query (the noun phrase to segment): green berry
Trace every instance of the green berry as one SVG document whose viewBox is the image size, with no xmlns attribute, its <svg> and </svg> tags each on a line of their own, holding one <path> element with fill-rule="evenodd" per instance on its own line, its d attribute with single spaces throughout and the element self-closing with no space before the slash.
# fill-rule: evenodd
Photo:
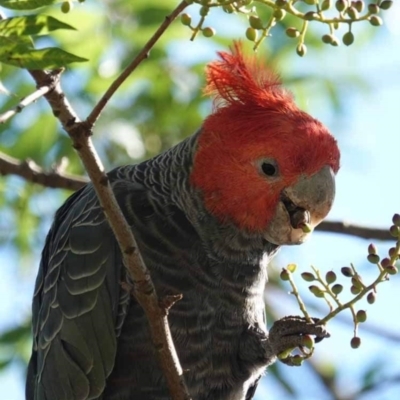
<svg viewBox="0 0 400 400">
<path fill-rule="evenodd" d="M 361 339 L 358 337 L 353 337 L 350 342 L 351 346 L 353 349 L 357 349 L 361 344 Z"/>
<path fill-rule="evenodd" d="M 348 32 L 344 34 L 342 39 L 343 43 L 347 46 L 350 46 L 354 41 L 354 36 L 352 32 Z"/>
<path fill-rule="evenodd" d="M 286 35 L 291 38 L 295 38 L 299 36 L 300 34 L 300 33 L 297 29 L 293 27 L 290 27 L 286 29 Z"/>
<path fill-rule="evenodd" d="M 209 38 L 214 36 L 216 32 L 214 28 L 206 27 L 202 29 L 203 36 Z"/>
<path fill-rule="evenodd" d="M 376 254 L 369 254 L 367 257 L 368 261 L 373 264 L 378 264 L 380 260 L 380 257 Z"/>
<path fill-rule="evenodd" d="M 286 11 L 281 9 L 276 9 L 273 13 L 274 18 L 278 21 L 279 21 L 283 20 L 286 15 Z"/>
<path fill-rule="evenodd" d="M 68 13 L 72 10 L 73 6 L 71 2 L 67 1 L 64 1 L 61 5 L 61 11 L 64 13 Z"/>
<path fill-rule="evenodd" d="M 345 267 L 341 268 L 341 270 L 342 274 L 346 277 L 352 277 L 354 274 L 353 270 L 349 267 Z"/>
<path fill-rule="evenodd" d="M 364 1 L 361 1 L 360 0 L 353 2 L 354 4 L 354 6 L 359 13 L 361 13 L 364 9 Z"/>
<path fill-rule="evenodd" d="M 306 4 L 310 5 L 314 5 L 318 3 L 318 0 L 303 0 Z"/>
<path fill-rule="evenodd" d="M 330 271 L 329 270 L 326 274 L 325 278 L 327 283 L 330 284 L 334 283 L 336 281 L 337 277 L 335 273 L 336 272 Z"/>
<path fill-rule="evenodd" d="M 234 13 L 235 11 L 235 9 L 232 4 L 228 4 L 228 5 L 222 7 L 224 12 L 228 13 L 229 14 Z"/>
<path fill-rule="evenodd" d="M 293 366 L 301 366 L 304 360 L 301 356 L 297 354 L 298 355 L 294 355 L 291 359 Z"/>
<path fill-rule="evenodd" d="M 200 16 L 204 17 L 208 15 L 209 11 L 209 7 L 205 6 L 204 6 L 200 8 L 199 12 Z"/>
<path fill-rule="evenodd" d="M 374 26 L 381 26 L 383 23 L 382 19 L 379 17 L 375 15 L 372 15 L 369 19 L 370 24 Z"/>
<path fill-rule="evenodd" d="M 181 23 L 186 26 L 189 26 L 191 23 L 191 16 L 188 14 L 185 13 L 181 15 Z"/>
<path fill-rule="evenodd" d="M 333 285 L 331 289 L 333 293 L 337 295 L 341 293 L 343 289 L 343 286 L 340 284 L 336 284 L 334 285 Z"/>
<path fill-rule="evenodd" d="M 396 275 L 398 273 L 398 269 L 394 266 L 393 265 L 389 265 L 389 266 L 385 268 L 385 272 L 389 274 L 390 275 Z"/>
<path fill-rule="evenodd" d="M 374 304 L 376 300 L 376 293 L 374 292 L 370 292 L 367 296 L 367 302 L 370 304 Z"/>
<path fill-rule="evenodd" d="M 287 0 L 276 0 L 276 1 L 275 5 L 280 8 L 282 8 L 286 6 L 287 4 Z"/>
<path fill-rule="evenodd" d="M 392 264 L 390 259 L 386 257 L 387 258 L 382 259 L 381 261 L 381 265 L 384 269 L 385 268 L 391 265 Z"/>
<path fill-rule="evenodd" d="M 356 20 L 357 19 L 359 15 L 358 16 L 358 12 L 355 7 L 351 6 L 353 7 L 349 7 L 346 11 L 346 12 L 348 15 L 352 20 Z"/>
<path fill-rule="evenodd" d="M 263 27 L 263 25 L 261 19 L 257 16 L 251 15 L 249 18 L 249 23 L 251 28 L 256 29 L 262 29 Z"/>
<path fill-rule="evenodd" d="M 400 227 L 400 214 L 397 214 L 396 212 L 392 218 L 392 220 L 393 224 Z"/>
<path fill-rule="evenodd" d="M 318 14 L 316 12 L 310 11 L 304 14 L 304 19 L 308 21 L 315 19 L 318 19 Z"/>
<path fill-rule="evenodd" d="M 335 4 L 336 9 L 340 12 L 344 11 L 348 6 L 348 4 L 347 0 L 337 0 Z"/>
<path fill-rule="evenodd" d="M 315 280 L 315 276 L 311 273 L 309 272 L 305 272 L 301 274 L 301 276 L 305 281 L 310 282 L 314 281 Z"/>
<path fill-rule="evenodd" d="M 390 228 L 390 234 L 394 237 L 399 237 L 400 235 L 400 227 L 396 225 L 392 225 Z"/>
<path fill-rule="evenodd" d="M 386 0 L 382 2 L 381 1 L 380 7 L 382 10 L 386 10 L 390 9 L 393 4 L 393 1 L 391 0 Z"/>
<path fill-rule="evenodd" d="M 322 2 L 320 7 L 321 11 L 325 11 L 331 8 L 332 4 L 333 1 L 331 0 L 323 0 L 323 2 Z"/>
<path fill-rule="evenodd" d="M 258 36 L 258 31 L 251 27 L 248 27 L 246 31 L 246 38 L 251 41 L 254 42 L 257 40 Z"/>
<path fill-rule="evenodd" d="M 374 14 L 378 14 L 380 10 L 380 7 L 376 4 L 371 3 L 371 4 L 368 5 L 368 9 L 369 13 Z"/>
<path fill-rule="evenodd" d="M 398 250 L 394 247 L 393 247 L 389 249 L 389 255 L 391 258 L 395 258 L 395 259 L 399 258 L 399 254 L 400 255 Z"/>
<path fill-rule="evenodd" d="M 308 335 L 304 335 L 302 338 L 302 346 L 303 346 L 311 350 L 315 345 L 315 342 L 312 336 Z"/>
<path fill-rule="evenodd" d="M 327 44 L 331 44 L 334 38 L 333 36 L 329 34 L 326 34 L 322 36 L 322 41 Z"/>
<path fill-rule="evenodd" d="M 361 291 L 361 289 L 360 288 L 353 285 L 352 285 L 350 289 L 351 293 L 354 295 L 356 295 L 360 293 Z"/>
<path fill-rule="evenodd" d="M 290 278 L 290 274 L 288 270 L 284 268 L 283 268 L 280 274 L 280 276 L 281 280 L 286 281 L 288 281 Z"/>
<path fill-rule="evenodd" d="M 324 297 L 324 293 L 319 287 L 315 285 L 310 285 L 309 288 L 310 292 L 314 294 L 316 297 L 320 298 Z"/>
<path fill-rule="evenodd" d="M 375 246 L 372 242 L 368 247 L 368 254 L 377 254 L 377 249 L 376 244 Z"/>
<path fill-rule="evenodd" d="M 300 43 L 297 47 L 296 50 L 297 54 L 302 57 L 307 54 L 307 48 L 305 44 L 304 43 Z"/>
<path fill-rule="evenodd" d="M 365 322 L 367 318 L 367 314 L 365 310 L 359 310 L 356 315 L 356 318 L 357 322 L 362 323 L 364 323 Z"/>
</svg>

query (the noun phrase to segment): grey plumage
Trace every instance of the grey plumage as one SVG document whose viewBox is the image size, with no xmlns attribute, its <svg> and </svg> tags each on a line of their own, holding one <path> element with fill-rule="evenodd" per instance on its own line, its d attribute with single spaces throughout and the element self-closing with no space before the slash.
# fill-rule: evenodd
<svg viewBox="0 0 400 400">
<path fill-rule="evenodd" d="M 267 242 L 259 235 L 244 232 L 227 223 L 222 225 L 204 209 L 200 194 L 190 185 L 189 176 L 198 135 L 194 135 L 158 157 L 134 166 L 119 167 L 108 174 L 118 202 L 134 233 L 144 260 L 150 271 L 159 295 L 182 293 L 184 297 L 170 311 L 169 320 L 173 337 L 191 395 L 197 400 L 250 400 L 265 366 L 275 360 L 276 352 L 268 343 L 264 317 L 263 291 L 267 278 L 266 268 L 270 257 L 276 252 L 277 246 Z M 146 319 L 139 305 L 122 289 L 120 282 L 127 279 L 118 246 L 102 212 L 92 186 L 88 185 L 69 198 L 56 214 L 54 223 L 47 237 L 35 289 L 33 305 L 33 352 L 29 367 L 26 393 L 28 400 L 94 399 L 121 400 L 125 399 L 166 400 L 169 396 L 151 344 Z"/>
</svg>

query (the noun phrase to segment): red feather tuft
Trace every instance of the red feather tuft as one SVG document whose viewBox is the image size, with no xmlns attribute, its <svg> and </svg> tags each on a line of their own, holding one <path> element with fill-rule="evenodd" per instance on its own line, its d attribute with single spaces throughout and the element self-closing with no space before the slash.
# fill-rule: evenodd
<svg viewBox="0 0 400 400">
<path fill-rule="evenodd" d="M 275 108 L 287 108 L 292 104 L 296 110 L 291 94 L 282 88 L 279 76 L 258 59 L 254 56 L 245 59 L 240 41 L 235 43 L 231 53 L 221 52 L 218 53 L 221 59 L 210 63 L 207 67 L 206 74 L 207 84 L 204 90 L 205 94 L 213 96 L 216 108 L 242 106 L 271 110 Z"/>
</svg>

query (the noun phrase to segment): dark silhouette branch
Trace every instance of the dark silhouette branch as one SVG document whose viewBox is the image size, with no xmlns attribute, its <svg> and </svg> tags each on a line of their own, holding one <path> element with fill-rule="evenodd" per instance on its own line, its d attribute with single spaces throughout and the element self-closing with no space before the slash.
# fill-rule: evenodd
<svg viewBox="0 0 400 400">
<path fill-rule="evenodd" d="M 389 240 L 393 240 L 393 236 L 391 236 L 389 230 L 374 228 L 364 226 L 354 225 L 346 222 L 336 221 L 325 221 L 317 226 L 316 230 L 326 232 L 337 233 L 349 235 L 354 236 L 365 239 L 388 241 Z"/>
<path fill-rule="evenodd" d="M 20 161 L 5 154 L 0 152 L 0 175 L 6 175 L 13 174 L 21 177 L 30 182 L 36 183 L 49 188 L 59 188 L 73 190 L 78 190 L 88 182 L 86 178 L 79 176 L 70 175 L 54 169 L 48 172 L 45 171 L 32 160 L 28 160 Z"/>
</svg>

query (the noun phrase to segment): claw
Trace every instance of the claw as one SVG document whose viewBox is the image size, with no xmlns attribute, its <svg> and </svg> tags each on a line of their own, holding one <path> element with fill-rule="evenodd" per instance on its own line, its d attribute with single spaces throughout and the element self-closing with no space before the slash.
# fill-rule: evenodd
<svg viewBox="0 0 400 400">
<path fill-rule="evenodd" d="M 289 365 L 300 365 L 297 363 L 292 363 L 290 353 L 294 348 L 300 348 L 303 344 L 304 335 L 311 335 L 315 336 L 315 342 L 317 343 L 330 336 L 324 325 L 318 323 L 320 319 L 313 318 L 312 321 L 307 321 L 305 318 L 296 316 L 287 316 L 275 322 L 272 327 L 269 333 L 269 339 L 272 347 L 276 354 L 280 356 L 281 361 Z M 281 355 L 289 354 L 287 357 Z"/>
</svg>

